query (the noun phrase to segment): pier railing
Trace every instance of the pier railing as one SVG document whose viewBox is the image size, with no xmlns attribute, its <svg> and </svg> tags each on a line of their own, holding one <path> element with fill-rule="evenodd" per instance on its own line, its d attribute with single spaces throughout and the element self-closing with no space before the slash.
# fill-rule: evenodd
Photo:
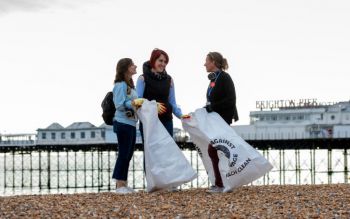
<svg viewBox="0 0 350 219">
<path fill-rule="evenodd" d="M 115 189 L 115 183 L 111 178 L 117 154 L 117 145 L 109 144 L 101 145 L 60 145 L 14 146 L 0 147 L 0 195 L 25 194 L 52 193 L 88 192 L 108 191 Z M 256 185 L 279 184 L 314 184 L 337 183 L 349 183 L 350 139 L 306 139 L 308 140 L 247 141 L 254 147 L 262 153 L 273 165 L 274 169 L 263 177 L 252 183 Z M 192 143 L 178 143 L 187 159 L 198 173 L 198 177 L 190 183 L 185 184 L 182 188 L 208 187 L 209 183 L 206 172 L 199 156 Z M 130 166 L 128 180 L 129 185 L 136 189 L 145 189 L 146 183 L 143 168 L 143 154 L 142 145 L 137 145 Z"/>
</svg>

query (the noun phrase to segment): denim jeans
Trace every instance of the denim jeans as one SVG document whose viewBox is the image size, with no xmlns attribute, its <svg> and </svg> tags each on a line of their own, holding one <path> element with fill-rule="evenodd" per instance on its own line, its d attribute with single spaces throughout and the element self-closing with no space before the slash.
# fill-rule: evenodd
<svg viewBox="0 0 350 219">
<path fill-rule="evenodd" d="M 117 134 L 118 144 L 118 156 L 113 173 L 112 179 L 113 178 L 117 180 L 122 180 L 126 181 L 128 175 L 129 163 L 133 155 L 135 143 L 136 141 L 136 127 L 124 123 L 116 122 L 118 121 L 113 121 L 113 129 L 116 134 Z"/>
</svg>

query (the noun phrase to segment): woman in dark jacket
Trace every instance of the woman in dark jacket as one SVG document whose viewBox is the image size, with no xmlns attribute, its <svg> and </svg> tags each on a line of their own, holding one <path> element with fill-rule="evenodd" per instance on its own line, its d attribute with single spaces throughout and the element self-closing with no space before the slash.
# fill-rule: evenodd
<svg viewBox="0 0 350 219">
<path fill-rule="evenodd" d="M 234 84 L 229 74 L 224 71 L 224 70 L 228 69 L 228 65 L 227 61 L 220 53 L 216 52 L 210 52 L 207 56 L 204 66 L 205 66 L 208 73 L 208 77 L 210 81 L 207 91 L 207 103 L 205 107 L 208 112 L 217 112 L 226 122 L 229 126 L 232 122 L 232 120 L 237 121 L 238 119 L 238 115 L 236 105 L 236 96 Z M 212 162 L 214 171 L 215 179 L 215 185 L 211 186 L 209 192 L 223 192 L 223 184 L 218 165 L 219 161 L 217 151 L 213 146 L 209 144 L 208 147 L 208 152 Z"/>
<path fill-rule="evenodd" d="M 143 73 L 138 79 L 136 88 L 139 98 L 144 98 L 150 100 L 148 101 L 154 100 L 159 103 L 166 107 L 166 111 L 157 115 L 160 121 L 166 129 L 170 136 L 173 137 L 173 114 L 180 119 L 190 117 L 187 115 L 183 115 L 181 110 L 176 103 L 174 82 L 170 75 L 166 71 L 166 67 L 169 61 L 168 55 L 165 51 L 158 49 L 154 49 L 151 54 L 150 60 L 145 62 L 143 65 Z M 140 121 L 140 130 L 143 142 L 143 127 Z M 174 187 L 169 190 L 172 191 L 177 191 L 176 187 Z M 144 167 L 145 165 L 145 158 L 144 160 Z"/>
<path fill-rule="evenodd" d="M 154 100 L 159 103 L 163 103 L 166 108 L 166 111 L 158 116 L 161 122 L 169 133 L 172 138 L 173 136 L 173 114 L 180 119 L 188 115 L 183 115 L 181 109 L 177 105 L 175 95 L 175 91 L 174 82 L 171 77 L 166 71 L 166 65 L 168 64 L 169 60 L 168 54 L 164 51 L 159 49 L 153 49 L 150 59 L 143 64 L 143 73 L 138 79 L 136 88 L 139 98 L 144 98 L 150 100 Z M 140 129 L 142 135 L 142 125 L 140 122 Z"/>
</svg>

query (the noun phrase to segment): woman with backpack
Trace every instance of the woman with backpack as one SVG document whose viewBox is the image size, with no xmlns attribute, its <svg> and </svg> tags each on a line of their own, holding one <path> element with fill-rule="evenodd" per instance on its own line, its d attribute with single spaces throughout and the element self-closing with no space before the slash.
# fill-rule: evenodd
<svg viewBox="0 0 350 219">
<path fill-rule="evenodd" d="M 136 127 L 137 119 L 132 106 L 133 100 L 137 98 L 137 95 L 132 77 L 136 72 L 137 67 L 130 58 L 123 58 L 118 61 L 116 69 L 116 74 L 114 82 L 115 84 L 113 90 L 113 101 L 116 109 L 113 120 L 113 129 L 117 136 L 118 142 L 118 156 L 113 173 L 113 179 L 116 179 L 116 193 L 121 194 L 126 194 L 135 192 L 133 189 L 127 186 L 127 182 L 129 163 L 133 155 L 136 138 Z"/>
</svg>

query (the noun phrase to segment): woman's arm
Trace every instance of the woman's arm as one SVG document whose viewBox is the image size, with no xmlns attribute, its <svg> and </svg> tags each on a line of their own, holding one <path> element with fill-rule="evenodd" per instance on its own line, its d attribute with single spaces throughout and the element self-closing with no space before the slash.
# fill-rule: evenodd
<svg viewBox="0 0 350 219">
<path fill-rule="evenodd" d="M 131 104 L 131 100 L 126 101 L 127 91 L 127 87 L 126 83 L 121 82 L 117 82 L 114 87 L 113 90 L 113 101 L 117 110 L 122 111 L 126 109 L 124 108 L 132 108 Z"/>
<path fill-rule="evenodd" d="M 143 98 L 144 91 L 145 87 L 144 77 L 142 75 L 138 77 L 136 85 L 136 89 L 138 97 L 139 98 Z"/>
<path fill-rule="evenodd" d="M 180 109 L 176 103 L 175 92 L 175 88 L 173 80 L 171 80 L 171 83 L 169 95 L 169 102 L 171 105 L 173 109 L 173 113 L 176 117 L 180 119 L 183 114 L 182 115 L 181 107 Z"/>
</svg>

